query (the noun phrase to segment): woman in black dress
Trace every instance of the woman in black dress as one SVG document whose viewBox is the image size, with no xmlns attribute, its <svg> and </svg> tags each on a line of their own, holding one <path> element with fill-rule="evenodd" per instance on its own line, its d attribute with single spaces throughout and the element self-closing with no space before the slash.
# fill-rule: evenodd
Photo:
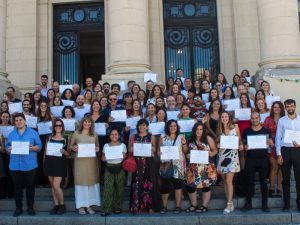
<svg viewBox="0 0 300 225">
<path fill-rule="evenodd" d="M 65 213 L 66 209 L 64 203 L 64 199 L 63 192 L 60 186 L 63 177 L 67 177 L 67 165 L 66 156 L 70 155 L 67 149 L 67 140 L 63 136 L 64 128 L 64 124 L 62 120 L 57 118 L 53 122 L 53 130 L 52 134 L 47 143 L 45 154 L 44 167 L 44 173 L 48 178 L 52 188 L 52 192 L 53 198 L 55 204 L 54 208 L 50 212 L 50 214 L 61 214 Z M 52 150 L 50 153 L 49 148 L 49 143 L 61 144 L 61 148 L 58 148 L 55 154 Z"/>
</svg>

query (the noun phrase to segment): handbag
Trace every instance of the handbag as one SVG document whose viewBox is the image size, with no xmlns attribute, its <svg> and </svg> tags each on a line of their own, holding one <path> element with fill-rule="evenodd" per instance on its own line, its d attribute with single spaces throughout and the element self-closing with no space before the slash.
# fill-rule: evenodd
<svg viewBox="0 0 300 225">
<path fill-rule="evenodd" d="M 172 161 L 167 161 L 169 162 L 165 162 L 161 163 L 160 170 L 159 168 L 159 173 L 162 178 L 172 178 L 174 174 L 174 170 L 173 163 Z M 177 139 L 178 135 L 177 135 L 173 143 L 173 147 L 174 146 Z"/>
<path fill-rule="evenodd" d="M 124 170 L 128 172 L 135 173 L 137 170 L 137 164 L 133 155 L 131 154 L 129 154 L 127 158 L 124 160 L 122 165 Z M 135 137 L 135 135 L 133 135 L 132 138 L 132 143 L 134 143 Z"/>
<path fill-rule="evenodd" d="M 107 163 L 106 166 L 107 169 L 110 173 L 115 174 L 119 173 L 122 169 L 122 163 L 112 164 Z"/>
</svg>

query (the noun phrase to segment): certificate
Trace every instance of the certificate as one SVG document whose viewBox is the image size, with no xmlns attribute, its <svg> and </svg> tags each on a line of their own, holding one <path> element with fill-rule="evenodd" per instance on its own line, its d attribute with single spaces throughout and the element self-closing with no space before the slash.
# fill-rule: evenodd
<svg viewBox="0 0 300 225">
<path fill-rule="evenodd" d="M 266 149 L 268 148 L 267 143 L 267 135 L 249 135 L 251 136 L 247 136 L 247 140 L 248 150 L 255 149 Z"/>
<path fill-rule="evenodd" d="M 78 152 L 77 157 L 82 158 L 95 157 L 96 155 L 96 153 L 95 144 L 88 144 L 80 143 L 82 144 L 78 144 Z"/>
<path fill-rule="evenodd" d="M 179 147 L 177 146 L 160 146 L 160 150 L 161 154 L 160 156 L 161 160 L 179 160 Z"/>
<path fill-rule="evenodd" d="M 240 100 L 238 99 L 232 99 L 228 100 L 223 100 L 222 104 L 224 105 L 228 105 L 227 106 L 225 110 L 228 111 L 235 111 L 235 109 L 239 109 L 240 107 Z"/>
<path fill-rule="evenodd" d="M 251 85 L 251 77 L 249 76 L 250 77 L 245 77 L 246 81 L 250 83 Z"/>
<path fill-rule="evenodd" d="M 120 146 L 111 146 L 105 147 L 105 156 L 107 160 L 123 159 L 123 149 L 122 145 L 118 145 Z"/>
<path fill-rule="evenodd" d="M 242 108 L 238 109 L 235 109 L 235 118 L 241 121 L 246 120 L 250 120 L 251 116 L 251 108 Z"/>
<path fill-rule="evenodd" d="M 188 132 L 192 132 L 192 129 L 195 123 L 196 122 L 192 119 L 190 120 L 178 120 L 178 124 L 180 128 L 180 132 L 183 133 Z"/>
<path fill-rule="evenodd" d="M 51 112 L 54 117 L 62 118 L 60 117 L 62 117 L 62 113 L 64 106 L 53 106 L 51 107 L 50 108 Z"/>
<path fill-rule="evenodd" d="M 293 142 L 294 141 L 298 143 L 299 145 L 300 143 L 300 131 L 298 131 L 290 130 L 286 129 L 284 135 L 284 143 L 288 144 L 292 144 Z"/>
<path fill-rule="evenodd" d="M 238 149 L 239 147 L 239 137 L 237 136 L 229 136 L 221 135 L 220 140 L 220 148 L 225 149 Z"/>
<path fill-rule="evenodd" d="M 145 83 L 149 81 L 150 80 L 155 83 L 157 82 L 157 74 L 153 73 L 144 73 L 144 81 Z"/>
<path fill-rule="evenodd" d="M 64 123 L 65 131 L 75 131 L 76 119 L 62 119 L 63 123 Z"/>
<path fill-rule="evenodd" d="M 63 148 L 63 144 L 59 143 L 48 142 L 47 144 L 46 155 L 51 156 L 57 156 L 61 157 L 62 156 L 61 149 Z"/>
<path fill-rule="evenodd" d="M 126 110 L 113 110 L 115 111 L 111 111 L 111 117 L 115 118 L 114 119 L 113 122 L 125 122 L 127 118 Z"/>
<path fill-rule="evenodd" d="M 273 102 L 278 101 L 280 101 L 280 96 L 275 96 L 269 95 L 265 97 L 266 102 L 267 106 L 267 108 L 269 108 L 270 109 L 273 103 Z"/>
<path fill-rule="evenodd" d="M 201 164 L 209 164 L 209 151 L 197 150 L 191 150 L 190 155 L 190 163 Z"/>
<path fill-rule="evenodd" d="M 207 102 L 206 104 L 205 102 L 205 106 L 206 110 L 210 110 L 209 109 L 211 102 Z"/>
<path fill-rule="evenodd" d="M 11 148 L 12 146 L 11 154 L 24 155 L 29 155 L 29 142 L 16 141 L 12 141 L 12 143 Z"/>
<path fill-rule="evenodd" d="M 14 126 L 0 126 L 0 133 L 4 136 L 2 137 L 7 138 L 10 133 L 14 130 Z"/>
<path fill-rule="evenodd" d="M 152 155 L 152 145 L 149 143 L 134 143 L 133 148 L 134 156 L 143 157 L 151 157 Z"/>
<path fill-rule="evenodd" d="M 124 81 L 122 81 L 118 83 L 120 85 L 120 89 L 121 91 L 125 91 L 126 90 L 126 86 Z"/>
<path fill-rule="evenodd" d="M 37 120 L 38 118 L 34 116 L 25 115 L 26 119 L 26 123 L 27 127 L 33 128 L 37 128 Z"/>
<path fill-rule="evenodd" d="M 130 127 L 130 129 L 136 129 L 137 123 L 141 118 L 140 116 L 135 116 L 137 117 L 131 117 L 126 119 L 126 126 Z"/>
<path fill-rule="evenodd" d="M 17 102 L 15 103 L 9 103 L 8 108 L 9 106 L 9 112 L 10 114 L 17 113 L 21 113 L 23 112 L 22 103 L 23 102 Z"/>
<path fill-rule="evenodd" d="M 178 116 L 180 113 L 180 111 L 167 111 L 167 119 L 169 120 L 173 119 L 174 120 L 178 120 Z"/>
<path fill-rule="evenodd" d="M 51 134 L 52 132 L 52 122 L 50 121 L 48 122 L 39 122 L 37 125 L 38 129 L 38 133 L 41 135 L 47 134 Z"/>
<path fill-rule="evenodd" d="M 71 89 L 72 91 L 73 85 L 59 85 L 59 91 L 61 95 L 66 89 Z"/>
<path fill-rule="evenodd" d="M 261 114 L 260 115 L 260 121 L 262 124 L 269 115 L 269 112 Z"/>
<path fill-rule="evenodd" d="M 106 128 L 105 123 L 95 123 L 95 133 L 99 136 L 106 136 Z"/>
<path fill-rule="evenodd" d="M 150 123 L 149 126 L 149 132 L 154 135 L 159 135 L 160 133 L 160 135 L 164 133 L 165 131 L 165 122 L 158 122 L 156 123 Z"/>
<path fill-rule="evenodd" d="M 63 105 L 66 106 L 73 106 L 74 105 L 74 101 L 70 100 L 66 100 L 62 99 Z"/>
<path fill-rule="evenodd" d="M 206 102 L 205 103 L 209 102 L 209 93 L 205 93 L 203 94 L 202 95 L 202 101 Z"/>
</svg>

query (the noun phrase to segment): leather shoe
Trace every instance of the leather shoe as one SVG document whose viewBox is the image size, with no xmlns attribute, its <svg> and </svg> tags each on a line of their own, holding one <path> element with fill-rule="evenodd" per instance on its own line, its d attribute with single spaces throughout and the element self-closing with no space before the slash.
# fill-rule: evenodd
<svg viewBox="0 0 300 225">
<path fill-rule="evenodd" d="M 35 209 L 30 208 L 28 209 L 27 210 L 28 215 L 33 216 L 37 215 L 36 214 L 34 210 Z"/>
<path fill-rule="evenodd" d="M 16 209 L 13 214 L 13 217 L 17 217 L 21 215 L 23 212 L 23 210 L 21 209 Z"/>
<path fill-rule="evenodd" d="M 241 210 L 241 211 L 246 212 L 252 209 L 252 203 L 250 202 L 246 202 L 244 206 Z"/>
</svg>

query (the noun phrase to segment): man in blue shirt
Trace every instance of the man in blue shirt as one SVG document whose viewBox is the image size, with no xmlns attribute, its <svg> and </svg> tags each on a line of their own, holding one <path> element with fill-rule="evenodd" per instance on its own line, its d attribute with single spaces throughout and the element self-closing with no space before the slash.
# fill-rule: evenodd
<svg viewBox="0 0 300 225">
<path fill-rule="evenodd" d="M 37 153 L 42 149 L 42 144 L 38 134 L 35 130 L 26 127 L 26 123 L 24 114 L 19 113 L 14 116 L 15 129 L 9 134 L 6 144 L 6 149 L 8 154 L 10 154 L 10 158 L 9 169 L 10 169 L 14 184 L 14 198 L 15 196 L 16 209 L 13 216 L 18 216 L 22 214 L 23 187 L 26 186 L 27 210 L 28 214 L 34 216 L 35 212 L 33 208 L 35 191 L 35 180 L 36 168 L 38 167 L 37 160 Z M 15 153 L 11 154 L 13 142 L 29 142 L 29 154 L 25 155 Z"/>
</svg>

